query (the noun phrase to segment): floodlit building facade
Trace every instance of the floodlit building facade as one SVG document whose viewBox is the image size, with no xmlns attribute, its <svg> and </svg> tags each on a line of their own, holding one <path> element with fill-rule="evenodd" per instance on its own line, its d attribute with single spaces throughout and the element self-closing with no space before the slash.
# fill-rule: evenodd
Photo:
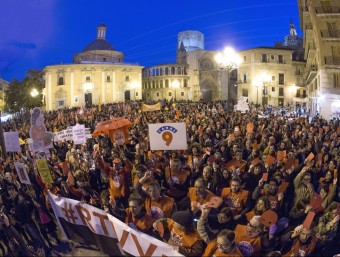
<svg viewBox="0 0 340 257">
<path fill-rule="evenodd" d="M 104 24 L 100 24 L 97 28 L 97 38 L 87 46 L 84 50 L 73 57 L 73 64 L 52 65 L 44 67 L 45 79 L 45 87 L 43 93 L 47 111 L 62 108 L 89 106 L 93 104 L 116 102 L 121 102 L 127 100 L 139 100 L 142 96 L 141 86 L 142 78 L 142 65 L 124 63 L 124 54 L 116 50 L 105 38 L 107 29 Z"/>
<path fill-rule="evenodd" d="M 208 51 L 204 49 L 204 36 L 201 32 L 188 30 L 178 33 L 177 48 L 176 63 L 162 64 L 143 69 L 143 80 L 142 85 L 143 95 L 143 99 L 156 101 L 164 99 L 171 100 L 186 100 L 197 101 L 201 100 L 208 101 L 218 100 L 237 99 L 237 94 L 236 87 L 234 87 L 236 79 L 236 72 L 231 72 L 229 77 L 227 71 L 221 69 L 216 63 L 214 59 L 218 51 Z"/>
<path fill-rule="evenodd" d="M 337 0 L 328 0 L 323 1 L 317 0 L 298 0 L 300 22 L 301 30 L 303 30 L 303 46 L 305 50 L 304 55 L 306 62 L 306 66 L 303 77 L 307 89 L 308 99 L 308 104 L 312 115 L 318 113 L 327 119 L 340 116 L 340 2 Z"/>
<path fill-rule="evenodd" d="M 290 26 L 290 33 L 285 38 L 283 43 L 279 42 L 275 43 L 274 47 L 258 47 L 248 50 L 240 51 L 239 54 L 243 60 L 238 69 L 238 81 L 237 79 L 238 96 L 248 97 L 248 102 L 261 105 L 262 106 L 266 105 L 279 106 L 283 107 L 288 106 L 295 108 L 301 106 L 306 107 L 307 103 L 307 93 L 304 84 L 303 77 L 305 62 L 303 57 L 302 40 L 298 37 L 293 23 L 291 21 Z"/>
</svg>

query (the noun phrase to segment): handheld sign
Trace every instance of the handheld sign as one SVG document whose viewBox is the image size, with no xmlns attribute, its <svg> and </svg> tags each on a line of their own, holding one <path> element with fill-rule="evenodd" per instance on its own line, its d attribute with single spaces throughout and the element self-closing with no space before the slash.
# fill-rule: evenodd
<svg viewBox="0 0 340 257">
<path fill-rule="evenodd" d="M 160 220 L 159 223 L 158 221 L 156 225 L 157 229 L 157 230 L 161 238 L 165 237 L 164 236 L 164 227 L 162 222 Z"/>
<path fill-rule="evenodd" d="M 272 156 L 271 155 L 267 155 L 265 163 L 269 165 L 267 166 L 271 166 L 275 161 L 275 158 Z"/>
<path fill-rule="evenodd" d="M 264 183 L 265 182 L 269 180 L 268 179 L 269 173 L 263 173 L 262 179 Z"/>
<path fill-rule="evenodd" d="M 307 157 L 306 160 L 309 161 L 313 160 L 315 155 L 311 152 Z"/>
<path fill-rule="evenodd" d="M 261 215 L 260 220 L 260 221 L 264 226 L 269 227 L 277 222 L 278 218 L 278 217 L 277 213 L 272 210 L 267 210 Z"/>
<path fill-rule="evenodd" d="M 214 196 L 210 198 L 209 202 L 207 202 L 206 206 L 209 208 L 218 208 L 222 205 L 223 201 L 223 199 L 222 198 L 217 196 Z"/>
<path fill-rule="evenodd" d="M 311 225 L 315 216 L 315 213 L 311 211 L 310 211 L 306 217 L 303 223 L 303 227 L 307 229 L 310 229 L 311 227 Z"/>
</svg>

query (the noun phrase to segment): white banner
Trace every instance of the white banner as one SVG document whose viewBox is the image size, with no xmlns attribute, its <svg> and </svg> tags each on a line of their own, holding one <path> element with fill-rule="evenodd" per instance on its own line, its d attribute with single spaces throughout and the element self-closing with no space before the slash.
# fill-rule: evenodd
<svg viewBox="0 0 340 257">
<path fill-rule="evenodd" d="M 7 152 L 20 152 L 21 150 L 19 140 L 19 136 L 18 132 L 4 132 L 4 136 L 5 146 Z"/>
<path fill-rule="evenodd" d="M 76 125 L 72 127 L 73 139 L 75 145 L 79 145 L 80 144 L 86 143 L 85 125 L 76 124 Z"/>
<path fill-rule="evenodd" d="M 186 123 L 184 122 L 180 123 L 168 123 L 148 124 L 149 128 L 150 148 L 152 150 L 183 150 L 187 149 L 187 144 Z"/>
<path fill-rule="evenodd" d="M 135 230 L 111 215 L 102 210 L 75 200 L 56 196 L 49 192 L 49 198 L 56 216 L 59 224 L 66 237 L 73 240 L 77 239 L 90 238 L 92 244 L 96 244 L 105 253 L 112 255 L 124 255 L 124 251 L 134 256 L 183 256 L 172 249 L 172 247 L 167 244 L 141 232 Z M 112 251 L 109 253 L 106 251 Z"/>
<path fill-rule="evenodd" d="M 66 141 L 73 140 L 73 127 L 71 128 L 57 132 L 54 133 L 54 141 Z M 92 138 L 92 137 L 91 133 L 90 128 L 85 128 L 85 134 L 86 138 Z"/>
</svg>

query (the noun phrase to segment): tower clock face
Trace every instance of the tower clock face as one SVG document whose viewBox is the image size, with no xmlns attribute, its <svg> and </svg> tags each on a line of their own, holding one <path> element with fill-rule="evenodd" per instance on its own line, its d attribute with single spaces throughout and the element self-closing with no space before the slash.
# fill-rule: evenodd
<svg viewBox="0 0 340 257">
<path fill-rule="evenodd" d="M 203 59 L 200 64 L 200 65 L 201 70 L 212 70 L 214 69 L 214 65 L 212 61 L 209 59 Z"/>
</svg>

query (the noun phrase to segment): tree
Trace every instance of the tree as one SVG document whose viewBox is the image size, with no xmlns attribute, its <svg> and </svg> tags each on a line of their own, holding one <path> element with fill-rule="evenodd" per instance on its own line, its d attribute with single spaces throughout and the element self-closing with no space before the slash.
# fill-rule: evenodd
<svg viewBox="0 0 340 257">
<path fill-rule="evenodd" d="M 10 113 L 20 112 L 19 111 L 31 109 L 35 107 L 42 107 L 42 101 L 43 97 L 42 92 L 44 86 L 43 75 L 41 71 L 37 70 L 29 70 L 25 78 L 20 82 L 17 80 L 12 80 L 9 85 L 9 89 L 6 91 L 5 98 L 6 108 L 4 109 Z M 38 96 L 32 97 L 31 93 L 34 88 L 38 91 Z"/>
</svg>

